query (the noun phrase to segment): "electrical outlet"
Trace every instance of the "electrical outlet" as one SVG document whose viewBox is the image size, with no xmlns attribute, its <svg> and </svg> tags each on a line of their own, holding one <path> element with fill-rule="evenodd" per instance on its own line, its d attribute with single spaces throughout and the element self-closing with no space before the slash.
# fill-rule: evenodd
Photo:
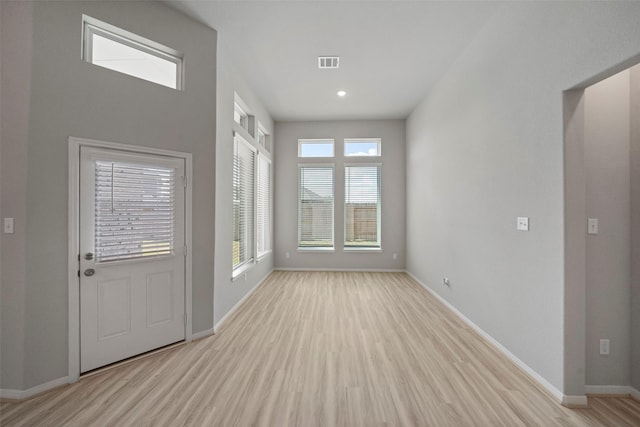
<svg viewBox="0 0 640 427">
<path fill-rule="evenodd" d="M 290 257 L 290 253 L 288 252 L 285 253 L 285 258 L 289 259 Z"/>
<path fill-rule="evenodd" d="M 599 231 L 598 219 L 596 218 L 588 218 L 588 234 L 593 235 L 597 235 Z"/>
<path fill-rule="evenodd" d="M 448 278 L 446 277 L 445 276 L 442 280 L 442 284 L 447 287 L 449 287 L 450 286 L 450 282 Z"/>
<path fill-rule="evenodd" d="M 610 340 L 608 339 L 601 339 L 600 342 L 600 355 L 609 355 L 610 353 Z"/>
<path fill-rule="evenodd" d="M 392 257 L 394 261 L 395 260 L 397 259 L 397 253 L 393 253 Z"/>
<path fill-rule="evenodd" d="M 517 230 L 522 231 L 529 231 L 529 217 L 517 217 Z"/>
<path fill-rule="evenodd" d="M 4 218 L 4 225 L 3 229 L 5 234 L 13 234 L 14 232 L 14 218 Z"/>
</svg>

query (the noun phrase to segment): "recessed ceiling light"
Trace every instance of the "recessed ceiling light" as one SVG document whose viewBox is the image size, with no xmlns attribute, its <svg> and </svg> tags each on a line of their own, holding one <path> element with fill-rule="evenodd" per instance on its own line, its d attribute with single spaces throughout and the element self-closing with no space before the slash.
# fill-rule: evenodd
<svg viewBox="0 0 640 427">
<path fill-rule="evenodd" d="M 347 93 L 343 90 L 341 90 L 337 92 L 337 95 L 340 97 L 344 97 L 346 94 Z"/>
</svg>

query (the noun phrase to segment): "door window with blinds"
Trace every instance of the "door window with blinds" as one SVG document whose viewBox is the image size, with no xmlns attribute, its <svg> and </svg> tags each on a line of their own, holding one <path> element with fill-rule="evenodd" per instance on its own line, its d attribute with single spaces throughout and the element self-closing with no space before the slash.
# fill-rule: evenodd
<svg viewBox="0 0 640 427">
<path fill-rule="evenodd" d="M 298 249 L 333 249 L 334 245 L 334 165 L 299 165 L 298 176 Z"/>
<path fill-rule="evenodd" d="M 236 270 L 250 263 L 254 260 L 253 244 L 254 240 L 254 215 L 255 165 L 255 149 L 246 141 L 237 134 L 234 139 L 233 180 L 233 269 Z"/>
<path fill-rule="evenodd" d="M 95 161 L 95 262 L 107 262 L 170 255 L 174 253 L 176 203 L 175 196 L 176 172 L 173 168 L 121 162 Z"/>
<path fill-rule="evenodd" d="M 346 165 L 345 170 L 345 181 L 344 185 L 345 197 L 344 211 L 345 215 L 345 248 L 354 249 L 380 248 L 381 244 L 380 238 L 381 196 L 381 165 Z"/>
</svg>

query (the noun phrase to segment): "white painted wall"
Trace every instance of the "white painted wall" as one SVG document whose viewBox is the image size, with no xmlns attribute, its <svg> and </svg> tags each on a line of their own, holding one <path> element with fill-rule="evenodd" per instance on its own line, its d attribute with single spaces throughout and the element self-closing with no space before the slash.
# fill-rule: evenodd
<svg viewBox="0 0 640 427">
<path fill-rule="evenodd" d="M 3 116 L 2 182 L 15 172 L 16 195 L 2 193 L 4 212 L 16 209 L 18 233 L 3 242 L 3 288 L 2 389 L 25 389 L 67 376 L 67 168 L 68 136 L 74 136 L 182 151 L 193 153 L 193 332 L 211 329 L 213 314 L 214 197 L 216 94 L 216 32 L 159 3 L 153 2 L 64 2 L 48 1 L 32 3 L 33 13 L 21 9 L 31 7 L 6 3 L 2 6 L 3 72 L 2 114 L 15 115 L 19 120 L 8 125 L 9 117 Z M 176 91 L 86 63 L 81 60 L 81 21 L 83 13 L 175 48 L 185 54 L 185 91 Z M 28 46 L 32 35 L 32 50 L 18 51 L 21 45 Z M 22 28 L 20 24 L 31 20 L 34 26 Z M 5 312 L 5 304 L 18 307 Z M 14 257 L 16 263 L 8 263 L 6 257 Z M 5 162 L 11 162 L 11 168 L 4 170 Z M 13 65 L 4 68 L 8 58 Z M 4 91 L 12 87 L 13 95 Z M 19 308 L 23 297 L 24 309 Z"/>
<path fill-rule="evenodd" d="M 631 384 L 636 390 L 640 390 L 640 118 L 640 66 L 635 66 L 630 71 L 631 80 L 630 85 L 630 102 L 631 108 L 630 119 L 631 130 L 630 134 L 631 156 L 631 237 L 632 241 L 631 264 L 632 268 L 631 275 Z"/>
<path fill-rule="evenodd" d="M 276 122 L 277 145 L 275 179 L 276 190 L 275 203 L 275 252 L 275 267 L 281 268 L 330 269 L 404 269 L 405 263 L 405 120 L 378 120 L 371 121 Z M 371 162 L 382 162 L 382 191 L 381 234 L 382 252 L 372 253 L 356 253 L 343 251 L 344 231 L 344 140 L 344 138 L 378 137 L 382 139 L 381 160 L 372 159 Z M 335 253 L 297 252 L 297 208 L 298 139 L 312 139 L 332 137 L 335 141 L 335 184 L 334 225 Z M 285 257 L 286 252 L 290 253 L 290 259 Z M 395 252 L 397 259 L 392 259 Z"/>
<path fill-rule="evenodd" d="M 453 305 L 558 389 L 567 394 L 583 394 L 584 368 L 579 359 L 584 357 L 584 336 L 572 329 L 581 323 L 565 317 L 564 245 L 563 92 L 639 54 L 640 24 L 640 3 L 548 3 L 529 2 L 510 5 L 500 10 L 476 37 L 446 75 L 409 117 L 407 124 L 407 269 Z M 528 233 L 515 231 L 516 216 L 529 216 L 531 229 Z M 443 275 L 451 279 L 451 288 L 444 288 L 440 285 Z M 565 334 L 576 341 L 565 351 Z M 581 313 L 580 307 L 565 314 Z"/>
<path fill-rule="evenodd" d="M 245 82 L 234 66 L 233 57 L 225 46 L 224 35 L 219 34 L 217 82 L 218 92 L 217 110 L 216 179 L 215 193 L 216 203 L 215 228 L 216 232 L 215 249 L 216 258 L 214 308 L 214 326 L 218 324 L 242 298 L 256 286 L 273 268 L 273 255 L 268 255 L 262 258 L 261 262 L 253 266 L 246 274 L 232 282 L 232 244 L 233 238 L 232 193 L 233 151 L 233 132 L 234 92 L 236 92 L 249 107 L 250 111 L 272 136 L 273 142 L 273 121 L 253 91 Z M 278 148 L 272 142 L 272 153 Z M 277 167 L 273 162 L 272 171 Z"/>
<path fill-rule="evenodd" d="M 631 266 L 630 259 L 631 239 L 630 216 L 630 71 L 626 70 L 585 89 L 585 112 L 584 150 L 586 179 L 586 217 L 599 219 L 599 234 L 586 236 L 586 385 L 630 385 L 630 282 Z M 599 339 L 610 339 L 610 355 L 599 355 Z"/>
</svg>

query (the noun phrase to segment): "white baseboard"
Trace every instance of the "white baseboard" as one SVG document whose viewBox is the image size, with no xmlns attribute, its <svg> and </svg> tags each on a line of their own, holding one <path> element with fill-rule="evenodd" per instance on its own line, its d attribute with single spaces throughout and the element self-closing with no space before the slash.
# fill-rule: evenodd
<svg viewBox="0 0 640 427">
<path fill-rule="evenodd" d="M 205 330 L 191 335 L 191 341 L 197 340 L 214 334 L 214 329 L 212 328 Z"/>
<path fill-rule="evenodd" d="M 633 389 L 631 386 L 615 385 L 585 385 L 585 393 L 588 394 L 613 395 L 630 395 Z"/>
<path fill-rule="evenodd" d="M 574 396 L 562 395 L 561 404 L 566 407 L 571 408 L 588 408 L 588 403 L 587 396 Z"/>
<path fill-rule="evenodd" d="M 376 269 L 346 268 L 274 268 L 274 271 L 294 271 L 305 272 L 378 272 L 399 273 L 403 273 L 406 271 L 403 269 Z"/>
<path fill-rule="evenodd" d="M 230 318 L 235 311 L 257 290 L 259 286 L 263 284 L 265 281 L 274 270 L 271 270 L 250 290 L 215 324 L 213 330 L 215 334 L 220 328 L 225 321 Z"/>
<path fill-rule="evenodd" d="M 632 387 L 630 389 L 630 393 L 631 397 L 639 401 L 640 401 L 640 391 Z"/>
<path fill-rule="evenodd" d="M 47 382 L 25 390 L 7 389 L 0 389 L 0 398 L 4 399 L 19 400 L 30 398 L 39 394 L 50 390 L 57 387 L 69 384 L 69 377 L 63 377 L 58 379 Z"/>
<path fill-rule="evenodd" d="M 410 271 L 405 271 L 409 276 L 435 297 L 476 332 L 500 351 L 515 364 L 527 374 L 531 377 L 556 398 L 558 402 L 565 404 L 565 400 L 575 401 L 578 405 L 583 402 L 586 407 L 586 396 L 566 396 L 559 390 L 517 357 L 506 348 L 447 301 L 422 282 L 414 275 Z"/>
</svg>

